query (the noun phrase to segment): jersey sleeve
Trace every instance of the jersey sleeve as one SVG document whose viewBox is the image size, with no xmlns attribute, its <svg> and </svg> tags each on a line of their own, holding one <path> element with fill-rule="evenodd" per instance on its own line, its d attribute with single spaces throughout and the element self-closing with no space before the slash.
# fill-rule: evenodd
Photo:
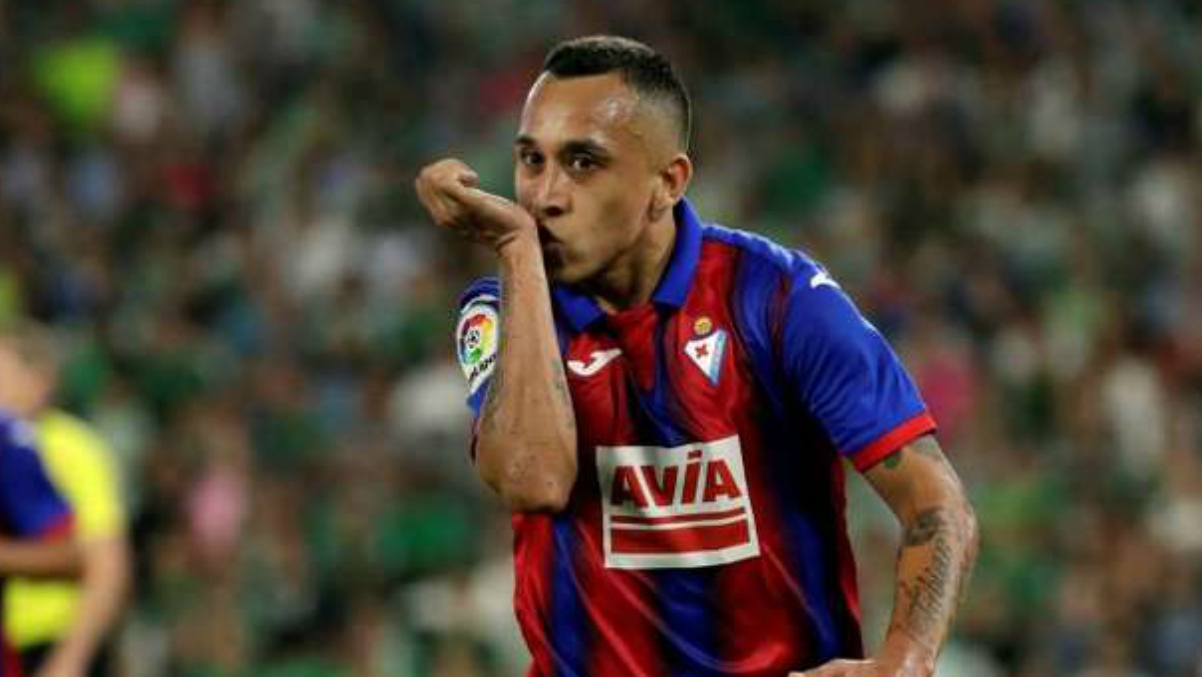
<svg viewBox="0 0 1202 677">
<path fill-rule="evenodd" d="M 76 535 L 83 540 L 99 540 L 121 535 L 125 530 L 126 519 L 113 451 L 98 433 L 87 423 L 60 411 L 53 411 L 41 416 L 36 426 L 41 457 L 53 483 L 69 502 L 75 511 L 74 522 Z"/>
<path fill-rule="evenodd" d="M 848 457 L 861 473 L 907 443 L 937 428 L 914 382 L 884 337 L 860 312 L 823 267 L 810 261 L 795 270 L 787 298 L 781 334 L 783 358 L 788 380 L 804 404 L 820 422 L 842 456 Z"/>
<path fill-rule="evenodd" d="M 478 416 L 496 365 L 500 332 L 500 282 L 492 277 L 481 279 L 472 284 L 460 297 L 458 317 L 455 332 L 455 348 L 458 361 L 467 382 L 468 393 L 466 400 L 474 415 Z"/>
<path fill-rule="evenodd" d="M 72 513 L 65 501 L 52 484 L 35 448 L 34 430 L 22 423 L 7 421 L 0 424 L 0 518 L 17 537 L 36 538 L 70 531 L 72 523 Z"/>
</svg>

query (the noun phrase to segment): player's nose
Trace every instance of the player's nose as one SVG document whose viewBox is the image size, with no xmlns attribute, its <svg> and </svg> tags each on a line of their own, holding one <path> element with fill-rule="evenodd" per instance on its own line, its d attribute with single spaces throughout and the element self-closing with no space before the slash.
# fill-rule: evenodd
<svg viewBox="0 0 1202 677">
<path fill-rule="evenodd" d="M 543 222 L 562 216 L 570 211 L 570 181 L 564 172 L 554 167 L 548 167 L 535 179 L 536 184 L 533 188 L 531 210 L 536 219 Z"/>
</svg>

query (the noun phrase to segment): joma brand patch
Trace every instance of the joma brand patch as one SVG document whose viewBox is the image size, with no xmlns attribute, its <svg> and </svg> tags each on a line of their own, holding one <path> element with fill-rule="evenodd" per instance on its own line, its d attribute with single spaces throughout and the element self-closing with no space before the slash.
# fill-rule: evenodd
<svg viewBox="0 0 1202 677">
<path fill-rule="evenodd" d="M 634 446 L 599 447 L 596 454 L 601 494 L 606 567 L 621 569 L 690 568 L 730 563 L 759 555 L 759 546 L 738 436 L 733 436 L 712 442 L 687 444 L 676 447 Z"/>
</svg>

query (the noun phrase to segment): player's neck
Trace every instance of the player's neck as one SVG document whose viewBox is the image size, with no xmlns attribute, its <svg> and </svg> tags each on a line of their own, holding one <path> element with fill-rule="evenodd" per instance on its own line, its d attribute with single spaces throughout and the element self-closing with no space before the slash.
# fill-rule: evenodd
<svg viewBox="0 0 1202 677">
<path fill-rule="evenodd" d="M 676 238 L 676 226 L 673 214 L 670 210 L 663 218 L 648 225 L 641 236 L 631 247 L 621 254 L 598 276 L 585 285 L 587 290 L 606 312 L 615 312 L 632 308 L 648 302 L 663 276 L 670 261 Z"/>
</svg>

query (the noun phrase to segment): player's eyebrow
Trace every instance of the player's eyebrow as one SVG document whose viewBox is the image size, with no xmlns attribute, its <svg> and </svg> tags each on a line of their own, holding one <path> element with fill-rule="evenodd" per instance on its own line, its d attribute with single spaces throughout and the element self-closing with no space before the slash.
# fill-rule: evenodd
<svg viewBox="0 0 1202 677">
<path fill-rule="evenodd" d="M 564 142 L 558 152 L 568 154 L 587 154 L 602 158 L 609 158 L 613 154 L 601 143 L 592 139 L 572 139 Z M 531 136 L 523 134 L 515 138 L 514 146 L 520 148 L 535 148 L 539 146 L 538 142 Z"/>
</svg>

